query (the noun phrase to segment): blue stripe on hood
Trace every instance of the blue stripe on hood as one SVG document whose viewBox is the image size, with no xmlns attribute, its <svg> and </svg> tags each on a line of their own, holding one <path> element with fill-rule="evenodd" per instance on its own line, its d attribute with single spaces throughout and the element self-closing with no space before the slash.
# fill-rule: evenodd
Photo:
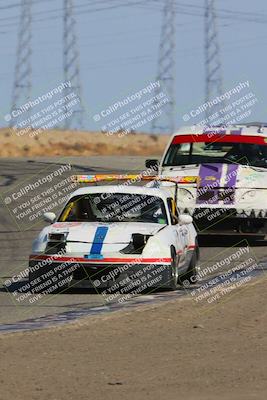
<svg viewBox="0 0 267 400">
<path fill-rule="evenodd" d="M 90 252 L 90 255 L 100 255 L 107 232 L 109 228 L 104 226 L 102 227 L 98 227 L 95 234 Z"/>
</svg>

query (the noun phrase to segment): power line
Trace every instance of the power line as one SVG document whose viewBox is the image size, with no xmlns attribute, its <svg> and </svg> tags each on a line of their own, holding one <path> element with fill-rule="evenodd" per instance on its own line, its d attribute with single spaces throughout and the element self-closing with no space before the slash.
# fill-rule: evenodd
<svg viewBox="0 0 267 400">
<path fill-rule="evenodd" d="M 103 11 L 114 8 L 114 9 L 124 7 L 134 6 L 152 9 L 158 6 L 157 10 L 161 10 L 163 5 L 161 0 L 148 0 L 124 2 L 119 4 L 114 3 L 112 6 L 105 6 L 105 4 L 110 4 L 111 1 L 120 1 L 118 0 L 92 0 L 94 1 L 73 5 L 74 15 L 79 15 L 94 12 Z M 236 20 L 257 23 L 267 23 L 267 15 L 253 12 L 249 12 L 217 8 L 217 18 L 237 21 Z M 204 17 L 205 8 L 203 6 L 192 4 L 185 4 L 175 0 L 173 5 L 175 5 L 174 12 L 185 15 L 200 17 Z M 64 8 L 56 8 L 56 9 L 41 11 L 33 13 L 33 17 L 33 21 L 41 22 L 52 18 L 50 17 L 39 19 L 35 19 L 34 17 L 40 15 L 45 15 L 51 13 L 63 12 Z M 104 7 L 87 9 L 77 12 L 75 11 L 82 8 L 95 5 L 104 5 Z M 12 5 L 0 7 L 0 9 L 6 9 L 20 7 L 19 2 Z M 19 19 L 19 15 L 16 16 L 0 18 L 1 21 L 6 21 L 15 19 Z M 33 4 L 43 3 L 43 0 L 32 0 Z M 62 14 L 51 17 L 54 19 L 62 18 Z M 3 25 L 1 26 L 13 26 L 16 24 Z M 48 1 L 55 1 L 53 0 L 45 0 Z"/>
<path fill-rule="evenodd" d="M 80 4 L 73 5 L 73 15 L 78 15 L 85 12 L 108 10 L 110 9 L 138 5 L 144 2 L 151 1 L 155 0 L 143 0 L 132 2 L 127 2 L 116 4 L 119 0 L 96 0 L 98 1 L 93 1 Z M 52 9 L 47 10 L 39 11 L 32 13 L 33 21 L 35 16 L 45 15 L 53 13 L 64 13 L 64 7 Z M 0 21 L 17 20 L 19 19 L 19 14 L 14 16 L 0 18 Z M 103 7 L 88 9 L 88 6 L 93 6 L 95 5 L 99 6 L 103 5 Z M 86 9 L 81 11 L 76 12 L 76 10 L 82 9 L 84 8 Z M 62 16 L 58 14 L 56 17 L 59 18 Z M 115 5 L 110 5 L 113 1 Z"/>
<path fill-rule="evenodd" d="M 104 0 L 102 3 L 98 0 L 97 2 L 82 4 L 73 6 L 74 10 L 73 15 L 84 15 L 92 13 L 121 8 L 134 6 L 149 10 L 154 9 L 158 11 L 162 10 L 162 4 L 157 0 L 144 0 L 132 2 L 127 2 L 106 6 L 95 8 L 91 8 L 75 12 L 76 8 L 87 7 L 92 5 L 110 3 L 113 0 Z M 221 14 L 217 12 L 217 19 L 221 20 L 244 21 L 254 23 L 266 24 L 267 20 L 267 15 L 265 14 L 260 15 L 256 13 L 250 12 L 246 13 L 224 9 L 221 9 Z M 203 18 L 204 16 L 204 7 L 194 5 L 179 3 L 175 2 L 174 12 L 183 15 L 193 16 Z M 32 16 L 44 15 L 55 12 L 60 14 L 52 16 L 48 16 L 43 18 L 33 18 L 33 22 L 41 22 L 49 20 L 55 20 L 63 18 L 63 9 L 58 8 L 58 9 L 37 12 Z M 20 18 L 18 16 L 14 16 L 12 17 L 8 17 L 0 18 L 1 21 L 6 21 Z M 17 26 L 16 22 L 2 25 L 2 27 L 6 27 Z M 158 6 L 161 8 L 154 8 Z M 195 10 L 191 11 L 193 7 Z"/>
</svg>

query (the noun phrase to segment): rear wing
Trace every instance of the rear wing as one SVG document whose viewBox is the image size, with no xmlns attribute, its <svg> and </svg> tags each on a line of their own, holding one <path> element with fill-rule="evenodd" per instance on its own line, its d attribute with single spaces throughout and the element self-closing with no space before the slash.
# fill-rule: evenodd
<svg viewBox="0 0 267 400">
<path fill-rule="evenodd" d="M 199 180 L 199 176 L 184 176 L 170 177 L 157 175 L 153 176 L 138 174 L 101 174 L 99 175 L 74 175 L 71 177 L 74 182 L 83 184 L 88 183 L 108 182 L 117 181 L 129 181 L 129 183 L 137 183 L 141 181 L 153 181 L 172 182 L 176 184 L 188 184 L 197 183 L 198 185 Z"/>
</svg>

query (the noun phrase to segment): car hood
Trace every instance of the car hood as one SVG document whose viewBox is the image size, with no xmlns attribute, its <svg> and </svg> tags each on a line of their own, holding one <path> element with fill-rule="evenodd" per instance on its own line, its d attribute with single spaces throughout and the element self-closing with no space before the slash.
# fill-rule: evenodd
<svg viewBox="0 0 267 400">
<path fill-rule="evenodd" d="M 94 243 L 100 241 L 106 244 L 125 243 L 129 243 L 133 233 L 138 233 L 150 235 L 153 235 L 159 231 L 164 225 L 149 223 L 143 223 L 133 222 L 129 223 L 125 222 L 113 223 L 106 224 L 97 222 L 57 222 L 44 229 L 43 233 L 47 238 L 49 233 L 63 233 L 67 232 L 67 242 L 75 242 Z"/>
<path fill-rule="evenodd" d="M 198 165 L 192 165 L 172 167 L 163 167 L 160 174 L 167 176 L 196 176 L 200 178 L 200 186 L 211 185 L 217 183 L 215 187 L 222 187 L 226 188 L 230 187 L 235 188 L 258 188 L 267 189 L 267 169 L 265 168 L 252 167 L 235 164 L 209 163 L 205 163 Z"/>
</svg>

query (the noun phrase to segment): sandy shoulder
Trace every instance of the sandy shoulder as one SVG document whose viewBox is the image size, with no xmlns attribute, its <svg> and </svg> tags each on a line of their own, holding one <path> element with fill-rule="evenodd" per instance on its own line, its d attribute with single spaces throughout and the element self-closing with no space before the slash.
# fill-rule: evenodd
<svg viewBox="0 0 267 400">
<path fill-rule="evenodd" d="M 198 305 L 190 299 L 181 300 L 129 312 L 120 312 L 102 317 L 88 318 L 77 324 L 44 331 L 8 335 L 0 337 L 1 361 L 1 399 L 90 399 L 152 399 L 220 400 L 233 399 L 266 399 L 267 391 L 267 373 L 266 369 L 267 349 L 267 312 L 266 308 L 267 296 L 267 280 L 261 278 L 260 282 L 239 290 L 220 301 L 212 307 L 205 304 Z"/>
</svg>

